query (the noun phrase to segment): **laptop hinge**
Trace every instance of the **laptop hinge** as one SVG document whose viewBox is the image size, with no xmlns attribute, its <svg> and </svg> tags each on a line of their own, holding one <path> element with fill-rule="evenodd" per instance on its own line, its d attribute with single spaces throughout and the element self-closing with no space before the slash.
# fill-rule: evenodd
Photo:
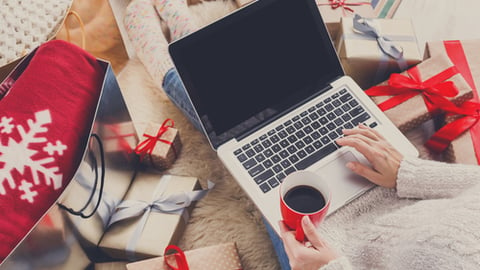
<svg viewBox="0 0 480 270">
<path fill-rule="evenodd" d="M 260 129 L 273 122 L 294 110 L 299 107 L 299 106 L 316 97 L 324 93 L 330 89 L 334 88 L 332 87 L 330 83 L 329 85 L 316 92 L 315 94 L 297 103 L 284 111 L 284 112 L 274 116 L 273 117 L 242 133 L 235 137 L 236 138 L 238 142 L 239 141 L 245 138 L 254 133 Z M 335 78 L 335 80 L 341 77 L 340 75 L 339 77 Z"/>
</svg>

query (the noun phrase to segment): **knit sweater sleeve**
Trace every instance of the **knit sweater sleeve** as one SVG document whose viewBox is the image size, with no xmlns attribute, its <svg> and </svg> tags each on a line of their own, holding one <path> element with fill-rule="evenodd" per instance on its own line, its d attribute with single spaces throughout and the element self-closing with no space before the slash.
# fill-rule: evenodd
<svg viewBox="0 0 480 270">
<path fill-rule="evenodd" d="M 351 264 L 345 256 L 340 257 L 330 262 L 319 269 L 320 270 L 352 270 Z"/>
<path fill-rule="evenodd" d="M 398 196 L 406 198 L 431 199 L 440 198 L 447 198 L 452 197 L 473 186 L 480 183 L 480 166 L 473 165 L 453 164 L 415 158 L 406 158 L 401 162 L 397 178 L 397 192 Z"/>
</svg>

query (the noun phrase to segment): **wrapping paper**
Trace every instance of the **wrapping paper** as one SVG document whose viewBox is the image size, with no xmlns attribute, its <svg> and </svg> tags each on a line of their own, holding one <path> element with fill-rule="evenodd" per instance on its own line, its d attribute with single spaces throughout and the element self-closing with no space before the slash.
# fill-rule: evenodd
<svg viewBox="0 0 480 270">
<path fill-rule="evenodd" d="M 351 17 L 355 14 L 361 15 L 362 17 L 369 18 L 373 18 L 375 17 L 372 5 L 371 4 L 371 0 L 361 1 L 363 0 L 347 0 L 342 3 L 339 3 L 343 1 L 333 0 L 317 0 L 317 4 L 322 18 L 333 41 L 337 40 L 339 36 L 340 26 L 340 22 L 342 17 Z"/>
<path fill-rule="evenodd" d="M 63 213 L 78 241 L 89 257 L 93 261 L 102 261 L 108 259 L 106 255 L 101 252 L 97 246 L 101 239 L 111 216 L 116 206 L 121 202 L 131 185 L 133 179 L 131 173 L 123 173 L 122 171 L 110 170 L 109 177 L 105 179 L 101 202 L 97 211 L 92 217 L 85 219 L 71 214 L 65 211 Z M 76 210 L 84 206 L 94 188 L 96 191 L 93 199 L 85 211 L 89 213 L 94 209 L 99 193 L 100 195 L 99 187 L 94 187 L 94 175 L 93 168 L 83 161 L 79 169 L 83 171 L 79 175 L 85 178 L 75 178 L 60 200 L 61 204 Z"/>
<path fill-rule="evenodd" d="M 454 40 L 448 41 L 427 42 L 425 53 L 425 57 L 435 57 L 447 55 L 458 68 L 460 72 L 473 90 L 473 94 L 472 101 L 479 103 L 479 93 L 478 86 L 480 82 L 480 55 L 477 50 L 480 46 L 480 40 Z M 470 130 L 464 133 L 451 142 L 451 143 L 444 153 L 445 160 L 451 162 L 467 164 L 480 164 L 480 123 L 477 122 Z M 456 117 L 447 118 L 446 123 L 452 122 Z"/>
<path fill-rule="evenodd" d="M 419 50 L 414 29 L 410 20 L 394 19 L 376 19 L 370 20 L 371 24 L 377 29 L 379 35 L 391 41 L 396 46 L 403 51 L 403 58 L 399 59 L 395 59 L 385 53 L 380 46 L 376 39 L 370 36 L 360 33 L 354 29 L 354 18 L 344 18 L 341 19 L 339 37 L 336 43 L 337 52 L 339 56 L 346 74 L 351 76 L 364 90 L 387 79 L 391 73 L 398 73 L 422 61 L 422 57 Z"/>
<path fill-rule="evenodd" d="M 188 221 L 188 216 L 191 212 L 194 206 L 193 202 L 180 213 L 171 213 L 156 211 L 144 210 L 151 212 L 146 213 L 146 222 L 141 230 L 140 236 L 136 237 L 135 234 L 142 222 L 145 212 L 140 215 L 111 224 L 105 233 L 99 245 L 100 249 L 113 258 L 127 260 L 135 260 L 161 256 L 166 246 L 176 243 L 182 234 Z M 189 192 L 202 189 L 198 180 L 196 177 L 176 176 L 167 175 L 160 178 L 157 174 L 140 173 L 136 178 L 132 186 L 125 197 L 124 202 L 128 201 L 133 202 L 151 202 L 169 195 Z M 162 181 L 168 181 L 164 190 L 157 190 Z M 133 245 L 133 249 L 127 252 L 127 246 Z"/>
<path fill-rule="evenodd" d="M 441 111 L 437 110 L 432 110 L 428 108 L 423 94 L 419 93 L 396 106 L 384 111 L 387 116 L 402 132 L 406 132 L 416 127 L 430 119 Z M 428 59 L 417 65 L 415 68 L 419 71 L 420 79 L 423 83 L 445 71 L 451 69 L 456 70 L 452 63 L 448 57 L 439 55 L 440 56 Z M 441 82 L 442 83 L 451 81 L 458 91 L 458 94 L 453 97 L 446 98 L 454 104 L 461 104 L 468 99 L 472 98 L 473 94 L 471 88 L 460 74 L 458 73 Z M 393 96 L 371 96 L 372 100 L 378 105 L 390 99 Z M 376 87 L 365 90 L 368 95 Z M 406 72 L 399 74 L 408 78 L 410 77 Z M 389 85 L 388 81 L 379 85 L 381 86 L 385 86 Z M 435 89 L 439 87 L 438 84 L 429 89 Z M 416 90 L 415 88 L 411 90 Z"/>
<path fill-rule="evenodd" d="M 242 269 L 241 262 L 238 255 L 235 243 L 228 243 L 212 246 L 191 250 L 185 252 L 186 259 L 190 270 L 202 270 L 206 269 L 213 270 L 237 270 Z M 168 255 L 164 257 L 160 257 L 127 264 L 127 270 L 170 270 L 165 263 L 166 258 L 172 265 L 175 260 L 173 255 Z"/>
<path fill-rule="evenodd" d="M 122 122 L 114 124 L 105 125 L 102 127 L 104 152 L 109 153 L 114 153 L 119 152 L 122 154 L 127 154 L 132 152 L 138 143 L 138 139 L 136 135 L 135 129 L 132 122 L 128 121 L 129 122 Z"/>
<path fill-rule="evenodd" d="M 135 150 L 140 156 L 142 162 L 148 166 L 151 166 L 157 169 L 161 170 L 170 168 L 177 158 L 181 150 L 182 144 L 180 138 L 179 131 L 173 127 L 173 122 L 171 119 L 167 119 L 162 125 L 155 123 L 149 123 L 145 129 L 143 137 L 144 140 L 139 144 Z"/>
</svg>

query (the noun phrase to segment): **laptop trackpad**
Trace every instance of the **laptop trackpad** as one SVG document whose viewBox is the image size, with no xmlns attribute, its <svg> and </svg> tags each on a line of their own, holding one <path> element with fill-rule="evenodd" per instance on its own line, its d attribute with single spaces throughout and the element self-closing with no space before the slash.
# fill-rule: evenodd
<svg viewBox="0 0 480 270">
<path fill-rule="evenodd" d="M 350 151 L 344 153 L 336 159 L 330 162 L 316 170 L 317 173 L 327 180 L 332 193 L 332 199 L 330 209 L 330 213 L 336 210 L 347 202 L 351 200 L 374 185 L 372 183 L 360 176 L 352 172 L 344 165 L 351 161 L 359 161 Z"/>
</svg>

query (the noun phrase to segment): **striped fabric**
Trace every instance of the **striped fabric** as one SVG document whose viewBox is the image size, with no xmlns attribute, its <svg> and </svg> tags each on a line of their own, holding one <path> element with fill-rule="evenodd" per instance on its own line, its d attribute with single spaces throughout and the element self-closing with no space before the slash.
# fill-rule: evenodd
<svg viewBox="0 0 480 270">
<path fill-rule="evenodd" d="M 375 16 L 379 18 L 392 18 L 394 14 L 401 2 L 401 0 L 372 0 L 372 4 L 374 11 Z"/>
</svg>

